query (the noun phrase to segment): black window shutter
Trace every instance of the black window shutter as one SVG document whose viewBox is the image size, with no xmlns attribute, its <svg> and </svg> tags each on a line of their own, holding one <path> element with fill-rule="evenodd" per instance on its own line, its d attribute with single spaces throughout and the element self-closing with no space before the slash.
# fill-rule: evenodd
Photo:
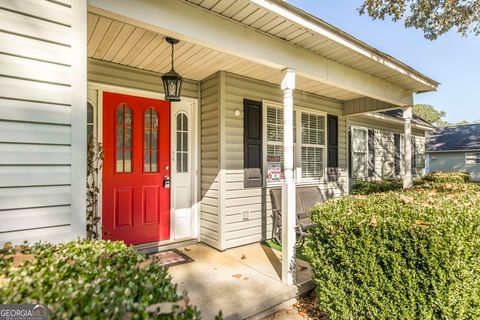
<svg viewBox="0 0 480 320">
<path fill-rule="evenodd" d="M 262 172 L 262 104 L 258 101 L 244 99 L 244 188 L 255 187 L 261 187 L 263 183 Z"/>
<path fill-rule="evenodd" d="M 400 175 L 401 171 L 401 153 L 400 134 L 396 134 L 398 133 L 394 134 L 395 155 L 395 175 L 398 176 Z"/>
<path fill-rule="evenodd" d="M 328 115 L 327 118 L 327 131 L 328 135 L 327 150 L 327 172 L 329 181 L 338 181 L 338 116 Z"/>
<path fill-rule="evenodd" d="M 334 168 L 338 167 L 338 116 L 329 115 L 327 116 L 328 148 L 328 157 L 327 166 L 330 168 Z"/>
<path fill-rule="evenodd" d="M 368 132 L 368 175 L 369 177 L 373 177 L 375 173 L 375 134 L 373 129 L 369 129 Z"/>
</svg>

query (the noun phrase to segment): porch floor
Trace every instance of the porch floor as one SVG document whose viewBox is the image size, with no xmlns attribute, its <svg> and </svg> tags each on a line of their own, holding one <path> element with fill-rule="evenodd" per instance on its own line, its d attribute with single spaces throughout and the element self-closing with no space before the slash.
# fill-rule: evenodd
<svg viewBox="0 0 480 320">
<path fill-rule="evenodd" d="M 195 260 L 194 262 L 170 267 L 169 271 L 180 292 L 187 290 L 191 304 L 198 306 L 204 319 L 212 319 L 221 309 L 224 319 L 257 319 L 281 309 L 290 307 L 296 300 L 297 295 L 313 288 L 311 267 L 306 262 L 297 259 L 297 277 L 298 287 L 285 285 L 281 281 L 281 253 L 259 243 L 220 252 L 204 244 L 197 244 L 179 249 Z"/>
</svg>

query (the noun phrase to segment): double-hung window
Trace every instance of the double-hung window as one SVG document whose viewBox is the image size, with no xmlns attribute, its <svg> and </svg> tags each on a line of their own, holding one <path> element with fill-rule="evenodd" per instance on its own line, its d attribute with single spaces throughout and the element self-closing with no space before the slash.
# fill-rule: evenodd
<svg viewBox="0 0 480 320">
<path fill-rule="evenodd" d="M 368 164 L 368 131 L 366 128 L 358 127 L 351 127 L 351 156 L 352 178 L 357 179 L 367 178 Z"/>
<path fill-rule="evenodd" d="M 301 112 L 301 175 L 302 179 L 309 179 L 318 180 L 324 176 L 325 158 L 325 116 L 303 112 Z"/>
<path fill-rule="evenodd" d="M 295 175 L 298 182 L 302 182 L 315 181 L 324 178 L 326 147 L 326 117 L 325 115 L 303 110 L 299 108 L 295 108 L 293 118 L 294 160 Z M 266 161 L 267 183 L 271 183 L 280 182 L 284 177 L 283 173 L 284 167 L 283 154 L 284 150 L 283 137 L 284 128 L 283 121 L 283 106 L 264 102 L 264 114 L 266 126 L 266 153 L 265 157 Z"/>
</svg>

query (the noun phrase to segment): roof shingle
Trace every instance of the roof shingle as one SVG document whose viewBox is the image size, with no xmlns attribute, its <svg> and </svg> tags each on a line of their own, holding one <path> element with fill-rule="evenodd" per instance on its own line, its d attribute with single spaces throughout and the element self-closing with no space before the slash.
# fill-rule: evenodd
<svg viewBox="0 0 480 320">
<path fill-rule="evenodd" d="M 427 152 L 445 151 L 468 150 L 480 150 L 480 124 L 471 124 L 469 125 L 462 125 L 439 128 L 428 136 L 426 140 L 426 148 Z"/>
<path fill-rule="evenodd" d="M 394 110 L 390 110 L 378 112 L 380 114 L 394 118 L 401 120 L 403 120 L 403 110 L 401 109 L 392 109 Z M 415 124 L 425 126 L 432 128 L 434 128 L 434 126 L 433 125 L 422 118 L 414 114 L 413 113 L 412 119 L 412 123 Z"/>
</svg>

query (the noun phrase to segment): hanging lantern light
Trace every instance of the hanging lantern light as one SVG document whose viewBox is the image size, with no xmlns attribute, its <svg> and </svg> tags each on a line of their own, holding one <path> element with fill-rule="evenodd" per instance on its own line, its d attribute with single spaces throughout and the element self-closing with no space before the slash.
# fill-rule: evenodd
<svg viewBox="0 0 480 320">
<path fill-rule="evenodd" d="M 165 94 L 165 100 L 172 101 L 180 101 L 182 83 L 183 79 L 174 69 L 174 45 L 180 41 L 166 36 L 165 40 L 171 44 L 171 64 L 172 62 L 171 70 L 163 75 L 162 78 Z"/>
</svg>

